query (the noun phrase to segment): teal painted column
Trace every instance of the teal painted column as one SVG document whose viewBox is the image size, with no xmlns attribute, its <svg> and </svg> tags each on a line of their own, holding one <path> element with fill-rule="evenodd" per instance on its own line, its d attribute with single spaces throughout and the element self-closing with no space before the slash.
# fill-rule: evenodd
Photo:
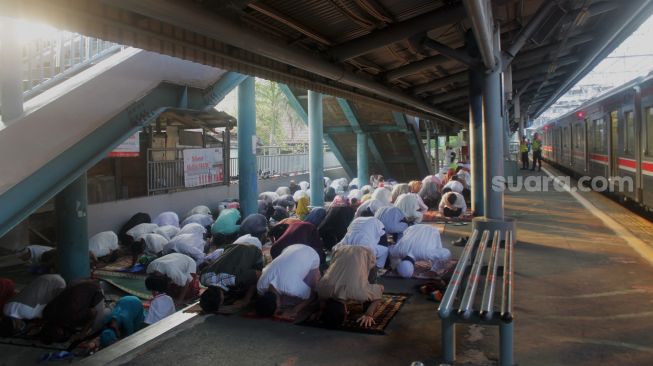
<svg viewBox="0 0 653 366">
<path fill-rule="evenodd" d="M 324 206 L 324 196 L 323 192 L 324 180 L 323 137 L 323 115 L 322 94 L 309 90 L 308 93 L 308 112 L 309 144 L 310 148 L 309 153 L 310 177 L 311 197 L 311 206 Z"/>
<path fill-rule="evenodd" d="M 357 176 L 361 187 L 365 185 L 369 184 L 368 157 L 367 146 L 367 137 L 365 133 L 357 133 Z"/>
<path fill-rule="evenodd" d="M 83 174 L 61 191 L 55 198 L 55 206 L 57 229 L 59 272 L 67 283 L 78 279 L 90 277 L 90 269 L 88 235 L 87 210 L 87 180 L 86 173 Z"/>
<path fill-rule="evenodd" d="M 255 93 L 255 77 L 248 77 L 238 86 L 238 119 L 237 130 L 238 152 L 239 194 L 240 206 L 245 217 L 250 214 L 257 213 L 257 200 L 258 196 L 257 179 L 257 169 L 255 152 L 256 146 L 253 138 L 256 134 L 256 116 Z"/>
</svg>

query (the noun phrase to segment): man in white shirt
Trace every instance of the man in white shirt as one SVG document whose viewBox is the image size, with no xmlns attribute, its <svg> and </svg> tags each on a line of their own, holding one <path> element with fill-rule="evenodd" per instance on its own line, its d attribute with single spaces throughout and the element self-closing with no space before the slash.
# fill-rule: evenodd
<svg viewBox="0 0 653 366">
<path fill-rule="evenodd" d="M 451 256 L 451 252 L 447 249 L 442 247 L 439 231 L 431 225 L 419 224 L 410 227 L 405 231 L 403 236 L 396 245 L 391 246 L 389 249 L 391 266 L 401 276 L 405 278 L 410 278 L 414 271 L 414 263 L 417 261 L 430 261 L 433 270 L 438 269 L 443 260 L 448 260 Z"/>
<path fill-rule="evenodd" d="M 321 258 L 313 248 L 303 244 L 294 244 L 284 249 L 280 255 L 264 268 L 257 284 L 257 291 L 259 298 L 256 304 L 256 311 L 259 316 L 268 316 L 277 315 L 283 319 L 294 320 L 299 312 L 314 298 L 314 290 L 320 277 L 319 267 Z M 292 308 L 281 314 L 280 310 L 283 303 L 295 303 Z"/>
<path fill-rule="evenodd" d="M 368 247 L 375 255 L 377 259 L 377 267 L 383 268 L 387 259 L 387 248 L 379 244 L 380 239 L 385 233 L 383 223 L 375 217 L 360 217 L 353 220 L 349 226 L 347 232 L 341 241 L 334 248 L 334 250 L 346 245 L 363 246 Z"/>
<path fill-rule="evenodd" d="M 466 203 L 463 196 L 457 192 L 451 191 L 443 194 L 439 207 L 439 211 L 442 216 L 447 217 L 462 217 L 467 209 Z"/>
</svg>

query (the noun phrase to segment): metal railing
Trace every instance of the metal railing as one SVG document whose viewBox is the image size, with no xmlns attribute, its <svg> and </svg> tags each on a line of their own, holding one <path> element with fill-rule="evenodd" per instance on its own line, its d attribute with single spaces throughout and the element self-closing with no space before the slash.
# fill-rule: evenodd
<svg viewBox="0 0 653 366">
<path fill-rule="evenodd" d="M 54 33 L 46 38 L 35 39 L 24 44 L 22 56 L 23 96 L 24 100 L 30 99 L 51 87 L 80 72 L 102 59 L 123 49 L 123 46 L 91 37 L 64 31 Z"/>
<path fill-rule="evenodd" d="M 147 187 L 148 195 L 182 189 L 184 188 L 184 176 L 183 149 L 167 148 L 150 148 L 147 153 Z"/>
<path fill-rule="evenodd" d="M 291 175 L 304 174 L 309 171 L 309 157 L 308 153 L 301 153 L 299 154 L 287 154 L 265 155 L 260 155 L 256 156 L 257 164 L 257 171 L 263 175 Z M 333 153 L 328 151 L 324 153 L 324 168 L 327 169 L 340 167 L 341 165 Z M 230 158 L 230 177 L 238 177 L 238 157 Z"/>
</svg>

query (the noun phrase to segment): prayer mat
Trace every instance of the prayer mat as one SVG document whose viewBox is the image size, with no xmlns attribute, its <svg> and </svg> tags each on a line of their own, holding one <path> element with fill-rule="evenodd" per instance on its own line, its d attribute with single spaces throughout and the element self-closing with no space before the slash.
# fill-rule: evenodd
<svg viewBox="0 0 653 366">
<path fill-rule="evenodd" d="M 382 301 L 377 308 L 373 315 L 375 321 L 375 325 L 369 328 L 362 327 L 358 324 L 357 319 L 364 314 L 363 305 L 347 305 L 350 312 L 345 323 L 334 330 L 338 330 L 359 333 L 385 335 L 385 329 L 392 319 L 398 312 L 405 302 L 410 296 L 410 294 L 393 294 L 387 293 L 383 295 Z M 295 324 L 299 325 L 329 329 L 319 319 L 315 319 L 311 316 L 305 320 Z"/>
<path fill-rule="evenodd" d="M 127 293 L 138 297 L 144 300 L 148 300 L 152 299 L 151 291 L 147 290 L 145 286 L 145 276 L 141 274 L 128 273 L 107 271 L 103 270 L 95 270 L 93 273 L 93 278 L 101 279 Z"/>
<path fill-rule="evenodd" d="M 449 259 L 451 260 L 444 261 L 442 266 L 436 271 L 431 271 L 431 266 L 430 262 L 426 261 L 417 261 L 414 266 L 414 272 L 411 278 L 416 279 L 437 279 L 445 277 L 453 271 L 458 261 L 455 259 Z M 391 270 L 387 270 L 383 275 L 385 277 L 392 278 L 396 278 L 400 277 L 396 272 Z"/>
<path fill-rule="evenodd" d="M 127 270 L 132 267 L 132 256 L 124 256 L 118 258 L 115 262 L 107 264 L 102 267 L 97 268 L 100 270 L 105 271 L 119 272 Z"/>
<path fill-rule="evenodd" d="M 439 211 L 428 211 L 423 214 L 422 222 L 434 222 L 439 224 L 455 222 L 471 222 L 473 218 L 473 214 L 470 212 L 465 213 L 462 218 L 450 218 L 444 217 L 440 215 Z"/>
</svg>

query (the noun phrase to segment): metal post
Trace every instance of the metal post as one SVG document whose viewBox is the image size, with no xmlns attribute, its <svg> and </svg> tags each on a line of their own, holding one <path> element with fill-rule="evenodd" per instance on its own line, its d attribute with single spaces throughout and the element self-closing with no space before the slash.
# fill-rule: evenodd
<svg viewBox="0 0 653 366">
<path fill-rule="evenodd" d="M 427 155 L 429 158 L 429 162 L 431 158 L 432 160 L 431 149 L 431 137 L 430 133 L 431 133 L 429 124 L 427 122 L 426 127 L 426 149 Z"/>
<path fill-rule="evenodd" d="M 238 121 L 237 130 L 238 134 L 237 138 L 238 142 L 238 172 L 240 206 L 245 217 L 246 216 L 257 212 L 257 203 L 258 191 L 257 186 L 256 147 L 255 143 L 256 129 L 255 83 L 255 77 L 248 77 L 238 86 Z"/>
<path fill-rule="evenodd" d="M 470 149 L 471 171 L 471 203 L 472 209 L 475 215 L 480 216 L 484 214 L 484 203 L 483 158 L 483 80 L 484 76 L 482 72 L 474 69 L 470 69 L 469 74 L 469 101 L 470 105 L 469 112 L 469 131 Z"/>
<path fill-rule="evenodd" d="M 22 73 L 22 52 L 21 47 L 17 40 L 15 20 L 5 18 L 2 22 L 2 28 L 0 34 L 0 94 L 2 109 L 2 119 L 5 124 L 18 117 L 23 113 L 23 96 Z"/>
<path fill-rule="evenodd" d="M 442 357 L 444 363 L 452 364 L 455 360 L 455 323 L 449 318 L 441 319 L 441 333 Z"/>
<path fill-rule="evenodd" d="M 86 173 L 84 173 L 60 192 L 55 199 L 55 205 L 57 229 L 59 271 L 67 283 L 78 279 L 90 277 L 90 270 L 88 236 L 87 211 L 87 180 Z"/>
<path fill-rule="evenodd" d="M 369 184 L 368 160 L 367 143 L 367 135 L 364 133 L 357 133 L 357 176 L 361 187 L 365 185 Z"/>
<path fill-rule="evenodd" d="M 499 332 L 500 330 L 500 366 L 510 366 L 514 365 L 513 344 L 513 322 L 507 323 L 501 322 Z"/>
<path fill-rule="evenodd" d="M 437 133 L 435 136 L 435 154 L 436 168 L 434 173 L 437 174 L 440 172 L 440 163 L 439 144 L 439 136 Z"/>
<path fill-rule="evenodd" d="M 309 90 L 308 93 L 308 109 L 309 145 L 310 184 L 311 190 L 311 206 L 324 206 L 324 198 L 323 191 L 324 181 L 323 138 L 323 117 L 322 94 Z"/>
</svg>

